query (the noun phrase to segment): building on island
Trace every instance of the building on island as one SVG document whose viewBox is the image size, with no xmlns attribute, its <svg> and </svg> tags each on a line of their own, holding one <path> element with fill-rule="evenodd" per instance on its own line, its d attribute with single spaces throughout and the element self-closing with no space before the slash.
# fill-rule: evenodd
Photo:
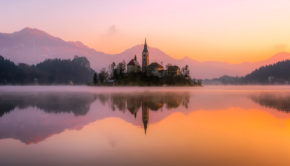
<svg viewBox="0 0 290 166">
<path fill-rule="evenodd" d="M 134 58 L 134 59 L 131 60 L 127 65 L 127 71 L 128 75 L 130 73 L 137 73 L 141 71 L 141 67 L 137 60 L 136 54 Z"/>
<path fill-rule="evenodd" d="M 180 76 L 180 69 L 178 66 L 174 65 L 169 65 L 167 66 L 167 70 L 160 64 L 156 62 L 149 64 L 149 54 L 146 38 L 145 40 L 144 47 L 142 53 L 142 68 L 138 63 L 136 55 L 135 54 L 134 59 L 130 60 L 130 61 L 127 65 L 127 73 L 129 74 L 134 73 L 138 73 L 142 71 L 144 74 L 145 72 L 147 76 L 150 76 L 163 77 L 167 75 L 170 76 Z"/>
<path fill-rule="evenodd" d="M 180 74 L 180 68 L 178 66 L 174 65 L 169 65 L 167 68 L 167 74 L 170 76 L 179 76 Z"/>
<path fill-rule="evenodd" d="M 148 66 L 147 67 L 147 71 L 148 75 L 157 76 L 157 77 L 161 77 L 164 70 L 163 66 L 156 62 L 153 63 L 152 63 Z"/>
<path fill-rule="evenodd" d="M 149 51 L 148 51 L 146 39 L 145 38 L 144 50 L 143 48 L 142 57 L 142 72 L 146 72 L 147 67 L 149 64 Z"/>
</svg>

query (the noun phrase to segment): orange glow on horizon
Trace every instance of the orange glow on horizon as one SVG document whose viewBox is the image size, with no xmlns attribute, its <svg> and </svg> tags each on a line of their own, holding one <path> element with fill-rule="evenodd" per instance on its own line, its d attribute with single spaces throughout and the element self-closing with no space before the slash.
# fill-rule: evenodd
<svg viewBox="0 0 290 166">
<path fill-rule="evenodd" d="M 216 1 L 212 0 L 206 1 L 190 0 L 168 1 L 164 0 L 156 1 L 151 0 L 141 1 L 130 1 L 126 0 L 122 1 L 70 1 L 66 0 L 55 2 L 48 2 L 32 0 L 31 4 L 23 1 L 15 5 L 13 1 L 2 2 L 2 6 L 1 10 L 3 14 L 0 17 L 1 23 L 0 32 L 12 32 L 17 31 L 25 27 L 32 27 L 40 29 L 68 41 L 80 41 L 84 43 L 88 46 L 102 52 L 116 54 L 143 42 L 144 38 L 147 37 L 149 46 L 158 48 L 175 58 L 189 57 L 195 60 L 202 61 L 217 61 L 233 63 L 250 62 L 264 60 L 280 52 L 289 52 L 290 38 L 290 25 L 289 21 L 290 11 L 289 9 L 290 1 L 285 0 L 269 1 L 253 0 L 249 1 L 232 1 L 228 0 Z"/>
<path fill-rule="evenodd" d="M 274 165 L 276 164 L 281 165 L 290 164 L 288 155 L 290 151 L 289 139 L 290 121 L 288 118 L 284 119 L 275 117 L 267 112 L 261 110 L 251 109 L 247 110 L 239 108 L 229 108 L 225 110 L 206 111 L 202 110 L 192 112 L 186 115 L 182 113 L 174 113 L 157 123 L 149 124 L 147 134 L 144 136 L 144 129 L 118 118 L 108 118 L 94 122 L 84 127 L 81 131 L 69 130 L 57 135 L 51 137 L 47 139 L 45 144 L 38 144 L 43 148 L 51 147 L 51 145 L 59 144 L 64 148 L 60 153 L 72 159 L 73 154 L 69 152 L 78 150 L 78 158 L 96 158 L 95 154 L 99 154 L 98 158 L 114 157 L 114 162 L 119 160 L 131 162 L 143 162 L 149 160 L 157 160 L 165 164 L 171 163 L 178 160 L 186 165 L 193 162 L 209 164 L 213 162 L 218 165 L 228 163 L 230 166 L 237 162 L 243 165 L 256 165 L 265 164 Z M 84 142 L 80 146 L 74 142 Z M 138 158 L 138 160 L 133 159 Z"/>
</svg>

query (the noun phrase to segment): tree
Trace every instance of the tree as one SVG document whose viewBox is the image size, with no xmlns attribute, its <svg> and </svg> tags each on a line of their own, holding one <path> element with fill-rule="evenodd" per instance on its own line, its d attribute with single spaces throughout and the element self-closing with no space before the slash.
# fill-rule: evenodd
<svg viewBox="0 0 290 166">
<path fill-rule="evenodd" d="M 95 71 L 93 78 L 93 82 L 95 86 L 98 82 L 97 73 Z"/>
<path fill-rule="evenodd" d="M 184 78 L 189 79 L 190 77 L 189 78 L 190 74 L 189 76 L 190 73 L 188 65 L 186 65 L 182 68 L 181 72 Z"/>
<path fill-rule="evenodd" d="M 101 83 L 104 83 L 107 79 L 108 81 L 109 75 L 109 74 L 104 67 L 100 72 L 99 75 L 99 77 L 98 77 Z"/>
<path fill-rule="evenodd" d="M 123 59 L 123 61 L 119 63 L 117 67 L 121 76 L 123 76 L 125 72 L 126 68 L 126 63 Z"/>
<path fill-rule="evenodd" d="M 173 65 L 169 63 L 166 65 L 166 66 L 167 71 L 169 67 Z"/>
<path fill-rule="evenodd" d="M 116 65 L 114 61 L 109 67 L 110 77 L 111 78 L 115 78 L 115 69 Z"/>
</svg>

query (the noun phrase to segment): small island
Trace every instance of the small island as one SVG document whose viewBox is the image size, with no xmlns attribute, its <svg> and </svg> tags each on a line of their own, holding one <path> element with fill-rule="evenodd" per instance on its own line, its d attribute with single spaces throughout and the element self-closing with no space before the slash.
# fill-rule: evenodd
<svg viewBox="0 0 290 166">
<path fill-rule="evenodd" d="M 157 62 L 153 62 L 149 65 L 149 53 L 147 45 L 146 38 L 145 40 L 144 47 L 142 53 L 142 67 L 139 63 L 136 55 L 130 60 L 127 65 L 124 60 L 117 64 L 114 62 L 109 65 L 108 69 L 103 68 L 99 73 L 95 73 L 93 79 L 93 85 L 122 86 L 202 86 L 202 80 L 191 79 L 189 70 L 188 65 L 181 68 L 177 65 L 167 64 L 165 68 Z"/>
</svg>

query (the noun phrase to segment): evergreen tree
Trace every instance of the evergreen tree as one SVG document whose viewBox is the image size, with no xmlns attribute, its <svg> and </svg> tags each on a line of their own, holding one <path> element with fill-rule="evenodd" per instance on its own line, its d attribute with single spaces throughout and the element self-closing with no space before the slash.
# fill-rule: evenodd
<svg viewBox="0 0 290 166">
<path fill-rule="evenodd" d="M 97 73 L 95 71 L 93 79 L 94 86 L 95 85 L 98 83 Z"/>
</svg>

